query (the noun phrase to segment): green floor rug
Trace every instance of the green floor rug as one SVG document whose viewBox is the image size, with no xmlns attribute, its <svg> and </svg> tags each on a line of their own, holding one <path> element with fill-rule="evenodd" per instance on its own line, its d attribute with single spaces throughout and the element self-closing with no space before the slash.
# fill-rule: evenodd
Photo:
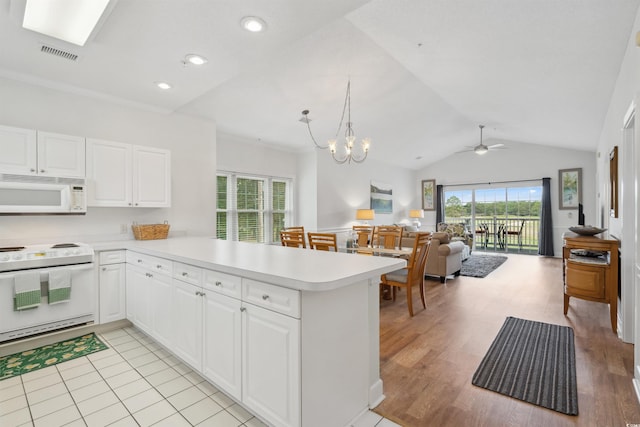
<svg viewBox="0 0 640 427">
<path fill-rule="evenodd" d="M 90 354 L 96 352 L 104 350 L 108 348 L 93 332 L 89 334 L 56 343 L 39 347 L 34 349 L 0 357 L 0 381 L 9 378 L 20 375 Z"/>
</svg>

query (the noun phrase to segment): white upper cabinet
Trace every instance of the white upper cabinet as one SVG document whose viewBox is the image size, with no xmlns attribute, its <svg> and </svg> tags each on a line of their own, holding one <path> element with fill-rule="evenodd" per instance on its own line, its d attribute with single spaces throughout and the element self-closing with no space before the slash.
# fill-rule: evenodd
<svg viewBox="0 0 640 427">
<path fill-rule="evenodd" d="M 88 206 L 102 206 L 121 207 L 125 206 L 144 207 L 171 207 L 171 166 L 170 151 L 151 147 L 146 147 L 116 142 L 93 139 L 87 139 Z"/>
<path fill-rule="evenodd" d="M 46 176 L 78 177 L 85 178 L 85 138 L 76 136 L 66 135 L 37 131 L 37 160 L 38 174 Z"/>
<path fill-rule="evenodd" d="M 0 171 L 4 173 L 36 175 L 37 167 L 37 157 L 36 152 L 37 142 L 36 131 L 34 130 L 10 127 L 6 126 L 0 126 L 0 166 Z"/>
<path fill-rule="evenodd" d="M 147 207 L 169 207 L 171 204 L 171 162 L 170 151 L 156 148 L 139 146 L 133 146 L 133 192 L 134 206 Z"/>
<path fill-rule="evenodd" d="M 85 178 L 85 139 L 81 137 L 43 132 L 38 132 L 28 129 L 0 126 L 0 172 L 16 174 Z"/>
<path fill-rule="evenodd" d="M 92 139 L 87 139 L 87 164 L 88 206 L 132 206 L 132 186 L 133 182 L 132 165 L 132 148 L 130 144 Z"/>
</svg>

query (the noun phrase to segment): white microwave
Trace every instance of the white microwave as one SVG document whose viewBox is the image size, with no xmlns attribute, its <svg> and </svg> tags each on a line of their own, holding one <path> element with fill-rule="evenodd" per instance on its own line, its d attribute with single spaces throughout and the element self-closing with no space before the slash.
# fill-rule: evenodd
<svg viewBox="0 0 640 427">
<path fill-rule="evenodd" d="M 86 214 L 86 184 L 84 179 L 75 178 L 47 177 L 6 174 L 0 174 L 0 214 L 7 215 L 32 214 Z"/>
</svg>

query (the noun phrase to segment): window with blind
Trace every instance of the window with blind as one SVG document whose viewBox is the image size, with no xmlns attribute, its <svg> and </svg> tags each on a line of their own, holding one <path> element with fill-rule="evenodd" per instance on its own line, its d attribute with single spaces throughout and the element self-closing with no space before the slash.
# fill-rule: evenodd
<svg viewBox="0 0 640 427">
<path fill-rule="evenodd" d="M 279 242 L 279 232 L 288 223 L 291 216 L 291 180 L 285 178 L 250 176 L 231 173 L 220 173 L 217 177 L 217 222 L 216 229 L 218 238 L 223 239 L 262 243 L 272 243 Z"/>
</svg>

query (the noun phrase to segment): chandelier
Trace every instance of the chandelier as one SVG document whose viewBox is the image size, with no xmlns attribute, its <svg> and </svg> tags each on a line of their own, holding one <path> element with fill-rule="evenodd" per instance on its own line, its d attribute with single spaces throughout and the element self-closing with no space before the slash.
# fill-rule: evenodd
<svg viewBox="0 0 640 427">
<path fill-rule="evenodd" d="M 361 148 L 360 152 L 356 153 L 354 147 L 356 141 L 356 137 L 352 125 L 350 114 L 350 80 L 348 81 L 342 116 L 336 134 L 335 138 L 328 141 L 327 146 L 321 146 L 315 139 L 311 131 L 309 123 L 312 120 L 308 118 L 309 110 L 303 110 L 301 121 L 307 124 L 308 130 L 312 140 L 316 147 L 322 149 L 329 149 L 333 159 L 336 163 L 341 164 L 354 162 L 355 163 L 362 163 L 366 158 L 370 147 L 371 141 L 368 137 L 361 140 Z M 338 146 L 338 137 L 344 122 L 345 114 L 347 115 L 347 120 L 344 135 L 345 140 Z"/>
</svg>

